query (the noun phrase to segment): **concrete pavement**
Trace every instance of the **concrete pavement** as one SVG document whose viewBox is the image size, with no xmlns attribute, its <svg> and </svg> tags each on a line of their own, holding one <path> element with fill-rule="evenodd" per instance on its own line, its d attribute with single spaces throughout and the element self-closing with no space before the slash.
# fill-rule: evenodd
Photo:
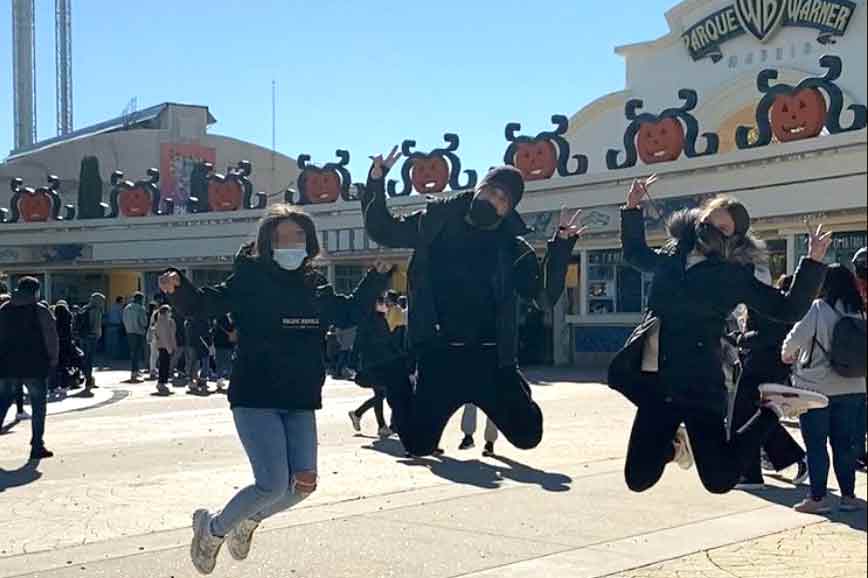
<svg viewBox="0 0 868 578">
<path fill-rule="evenodd" d="M 781 568 L 791 568 L 789 575 L 822 578 L 865 576 L 865 511 L 834 517 L 835 522 L 794 513 L 789 507 L 803 496 L 805 490 L 777 481 L 774 490 L 754 495 L 738 492 L 716 497 L 703 491 L 695 472 L 669 468 L 659 486 L 642 495 L 628 493 L 622 478 L 623 460 L 633 409 L 604 386 L 563 381 L 563 372 L 531 373 L 542 384 L 533 389 L 546 415 L 546 436 L 540 448 L 525 453 L 498 442 L 499 458 L 481 458 L 480 448 L 459 453 L 460 430 L 455 419 L 442 439 L 448 454 L 441 459 L 406 460 L 397 441 L 375 439 L 373 415 L 365 416 L 365 435 L 354 434 L 345 413 L 363 401 L 367 392 L 343 381 L 326 384 L 325 409 L 319 413 L 321 486 L 315 495 L 295 509 L 267 521 L 258 532 L 250 560 L 238 565 L 223 551 L 215 576 L 392 577 L 579 577 L 680 578 L 731 576 L 765 578 Z M 249 467 L 235 435 L 224 396 L 199 398 L 178 393 L 170 398 L 152 397 L 148 386 L 121 384 L 123 372 L 100 373 L 101 391 L 111 392 L 113 403 L 49 418 L 47 443 L 58 455 L 35 466 L 25 464 L 28 427 L 16 426 L 0 443 L 0 576 L 178 578 L 196 575 L 188 559 L 190 513 L 197 507 L 219 508 L 238 488 L 251 482 Z M 865 476 L 860 473 L 858 494 L 865 498 Z M 829 552 L 839 564 L 832 574 Z M 775 556 L 775 544 L 789 545 Z M 797 560 L 801 573 L 792 573 Z"/>
</svg>

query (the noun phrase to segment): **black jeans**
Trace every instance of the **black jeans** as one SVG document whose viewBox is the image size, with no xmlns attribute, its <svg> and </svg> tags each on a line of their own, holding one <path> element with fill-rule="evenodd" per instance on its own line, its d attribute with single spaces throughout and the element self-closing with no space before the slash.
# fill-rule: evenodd
<svg viewBox="0 0 868 578">
<path fill-rule="evenodd" d="M 171 356 L 168 351 L 168 350 L 162 348 L 159 349 L 158 366 L 158 383 L 163 384 L 169 383 L 170 373 Z"/>
<path fill-rule="evenodd" d="M 761 446 L 778 423 L 778 418 L 771 410 L 765 409 L 739 434 L 733 433 L 729 441 L 723 418 L 713 413 L 658 400 L 649 399 L 640 404 L 635 417 L 629 443 L 625 468 L 625 478 L 628 486 L 632 491 L 641 492 L 651 488 L 659 481 L 666 465 L 674 457 L 673 440 L 679 425 L 683 422 L 686 427 L 698 473 L 705 488 L 712 493 L 727 493 L 737 484 L 752 458 L 757 455 Z"/>
<path fill-rule="evenodd" d="M 516 366 L 500 367 L 496 347 L 440 346 L 421 351 L 418 360 L 418 382 L 414 393 L 408 378 L 405 364 L 394 372 L 404 377 L 396 380 L 387 390 L 388 401 L 393 410 L 393 421 L 400 439 L 409 453 L 420 456 L 429 455 L 438 445 L 443 431 L 451 416 L 466 403 L 473 403 L 490 417 L 498 428 L 513 445 L 521 449 L 532 449 L 541 442 L 543 430 L 543 418 L 541 409 L 532 399 L 530 387 Z"/>
<path fill-rule="evenodd" d="M 15 401 L 17 413 L 20 414 L 24 412 L 24 390 L 23 386 L 19 385 L 16 392 L 15 397 Z M 1 418 L 4 414 L 0 414 Z"/>
<path fill-rule="evenodd" d="M 784 427 L 779 422 L 772 430 L 762 447 L 776 471 L 780 471 L 801 461 L 805 458 L 805 452 Z M 757 374 L 745 374 L 740 381 L 734 402 L 733 423 L 733 431 L 739 430 L 756 412 L 760 398 L 759 385 L 766 382 L 787 383 L 782 379 L 765 378 Z M 744 473 L 746 480 L 753 482 L 762 481 L 761 457 L 759 450 L 751 459 Z"/>
<path fill-rule="evenodd" d="M 386 423 L 384 415 L 384 403 L 386 394 L 384 388 L 377 386 L 375 386 L 373 390 L 375 395 L 366 401 L 354 411 L 355 415 L 361 418 L 369 409 L 373 408 L 379 429 L 385 427 Z"/>
<path fill-rule="evenodd" d="M 27 388 L 32 411 L 32 421 L 31 426 L 32 430 L 31 445 L 34 449 L 44 447 L 44 435 L 47 406 L 47 386 L 45 378 L 13 378 L 9 379 L 0 379 L 0 426 L 5 415 L 15 399 L 17 394 L 22 391 L 22 386 Z"/>
<path fill-rule="evenodd" d="M 128 343 L 131 363 L 131 373 L 134 374 L 138 373 L 142 366 L 145 354 L 145 336 L 138 334 L 127 334 Z"/>
</svg>

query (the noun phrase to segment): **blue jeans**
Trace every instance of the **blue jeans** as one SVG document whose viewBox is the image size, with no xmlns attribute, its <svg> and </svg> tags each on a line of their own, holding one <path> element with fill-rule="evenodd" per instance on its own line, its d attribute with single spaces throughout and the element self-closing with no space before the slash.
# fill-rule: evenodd
<svg viewBox="0 0 868 578">
<path fill-rule="evenodd" d="M 216 357 L 217 375 L 218 379 L 228 379 L 231 375 L 234 351 L 234 348 L 216 348 Z"/>
<path fill-rule="evenodd" d="M 235 407 L 232 412 L 237 431 L 253 470 L 255 483 L 240 490 L 212 521 L 211 529 L 214 535 L 224 536 L 245 519 L 251 519 L 258 522 L 295 505 L 309 495 L 295 491 L 294 475 L 303 472 L 317 472 L 317 431 L 315 413 L 311 410 L 297 411 Z"/>
<path fill-rule="evenodd" d="M 829 404 L 827 408 L 810 410 L 800 417 L 801 430 L 805 441 L 811 486 L 811 496 L 815 499 L 823 499 L 827 493 L 827 482 L 830 462 L 827 447 L 827 441 L 831 444 L 835 473 L 843 496 L 851 497 L 855 495 L 855 475 L 857 458 L 864 452 L 864 440 L 866 421 L 866 394 L 849 394 L 829 397 Z"/>
<path fill-rule="evenodd" d="M 43 438 L 45 427 L 47 403 L 47 387 L 45 379 L 36 378 L 12 379 L 0 379 L 0 427 L 9 408 L 13 403 L 20 387 L 27 387 L 32 411 L 32 428 L 31 447 L 36 448 L 45 447 Z"/>
</svg>

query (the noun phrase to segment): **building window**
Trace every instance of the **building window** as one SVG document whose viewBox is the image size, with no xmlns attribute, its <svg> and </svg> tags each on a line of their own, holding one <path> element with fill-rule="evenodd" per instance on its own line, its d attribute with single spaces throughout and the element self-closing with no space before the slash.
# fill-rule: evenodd
<svg viewBox="0 0 868 578">
<path fill-rule="evenodd" d="M 839 263 L 849 266 L 853 256 L 861 247 L 865 247 L 868 234 L 866 231 L 852 231 L 846 232 L 833 233 L 832 244 L 827 253 L 825 260 L 826 263 Z M 803 234 L 796 237 L 795 257 L 797 264 L 799 258 L 807 255 L 807 248 L 808 236 Z"/>
<path fill-rule="evenodd" d="M 769 267 L 771 278 L 773 282 L 783 275 L 787 273 L 787 241 L 783 239 L 766 240 L 766 244 L 769 256 Z"/>
<path fill-rule="evenodd" d="M 588 293 L 588 315 L 594 315 L 617 313 L 639 313 L 646 307 L 651 276 L 645 275 L 623 263 L 622 250 L 588 251 L 587 289 Z"/>
<path fill-rule="evenodd" d="M 335 275 L 334 288 L 337 293 L 348 294 L 352 292 L 362 280 L 366 271 L 366 267 L 361 265 L 335 265 Z"/>
</svg>

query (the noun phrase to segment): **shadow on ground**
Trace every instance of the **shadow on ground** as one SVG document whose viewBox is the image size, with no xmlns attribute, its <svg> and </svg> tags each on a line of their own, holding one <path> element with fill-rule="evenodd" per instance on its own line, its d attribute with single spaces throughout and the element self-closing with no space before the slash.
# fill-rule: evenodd
<svg viewBox="0 0 868 578">
<path fill-rule="evenodd" d="M 377 440 L 362 448 L 380 452 L 400 459 L 401 463 L 411 466 L 427 467 L 434 475 L 453 482 L 488 489 L 498 489 L 504 480 L 508 480 L 524 484 L 536 484 L 546 491 L 557 492 L 569 491 L 572 478 L 564 474 L 540 470 L 502 456 L 491 458 L 501 463 L 495 464 L 481 461 L 477 459 L 459 460 L 447 456 L 418 458 L 414 457 L 407 457 L 402 444 L 397 440 L 391 439 Z"/>
</svg>

